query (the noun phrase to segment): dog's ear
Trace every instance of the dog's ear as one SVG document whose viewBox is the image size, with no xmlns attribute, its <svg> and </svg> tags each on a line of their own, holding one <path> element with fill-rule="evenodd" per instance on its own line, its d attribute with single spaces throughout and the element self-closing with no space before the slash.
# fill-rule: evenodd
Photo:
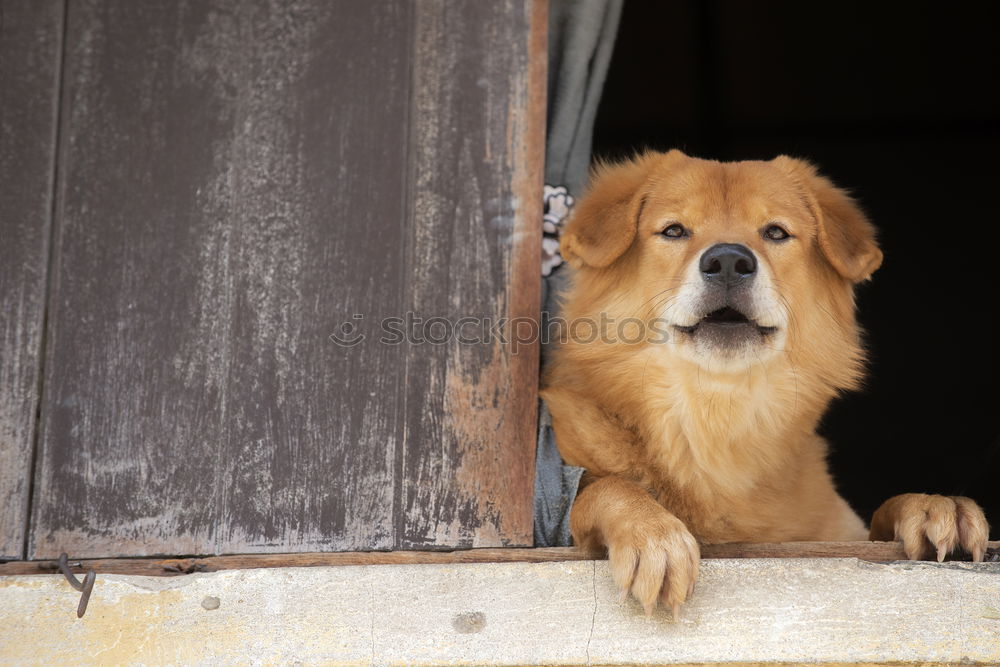
<svg viewBox="0 0 1000 667">
<path fill-rule="evenodd" d="M 876 242 L 876 232 L 874 227 L 851 197 L 828 179 L 818 174 L 814 166 L 804 161 L 780 155 L 775 161 L 778 166 L 798 180 L 805 190 L 807 200 L 818 222 L 818 243 L 825 257 L 841 276 L 855 283 L 867 280 L 882 263 L 883 255 Z"/>
<path fill-rule="evenodd" d="M 595 166 L 591 174 L 590 186 L 573 211 L 561 238 L 560 249 L 563 256 L 572 267 L 579 268 L 584 265 L 597 268 L 608 267 L 629 248 L 636 236 L 638 220 L 642 205 L 642 188 L 654 163 L 664 158 L 663 154 L 650 152 L 620 164 L 602 164 Z"/>
</svg>

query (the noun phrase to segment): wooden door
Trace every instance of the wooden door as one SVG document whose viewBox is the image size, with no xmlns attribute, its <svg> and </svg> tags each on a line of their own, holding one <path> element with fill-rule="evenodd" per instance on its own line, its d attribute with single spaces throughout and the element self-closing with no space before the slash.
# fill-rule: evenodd
<svg viewBox="0 0 1000 667">
<path fill-rule="evenodd" d="M 538 347 L 442 337 L 458 319 L 535 318 L 538 309 L 545 7 L 535 0 L 470 3 L 389 0 L 201 1 L 70 0 L 66 16 L 51 276 L 39 439 L 27 557 L 50 558 L 65 550 L 77 557 L 530 545 Z M 424 325 L 409 342 L 394 341 L 395 317 Z"/>
</svg>

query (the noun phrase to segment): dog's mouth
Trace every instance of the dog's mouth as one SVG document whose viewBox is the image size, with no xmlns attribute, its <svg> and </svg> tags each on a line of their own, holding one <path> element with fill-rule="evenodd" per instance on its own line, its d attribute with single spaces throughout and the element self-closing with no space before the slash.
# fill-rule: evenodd
<svg viewBox="0 0 1000 667">
<path fill-rule="evenodd" d="M 731 307 L 727 306 L 716 310 L 703 317 L 700 323 L 711 325 L 734 326 L 747 325 L 751 324 L 751 320 L 741 312 Z"/>
<path fill-rule="evenodd" d="M 725 331 L 735 333 L 741 330 L 748 332 L 755 331 L 763 336 L 775 332 L 777 327 L 765 326 L 759 324 L 739 310 L 730 306 L 725 306 L 710 312 L 695 324 L 688 326 L 675 326 L 679 331 L 692 335 L 704 330 Z"/>
</svg>

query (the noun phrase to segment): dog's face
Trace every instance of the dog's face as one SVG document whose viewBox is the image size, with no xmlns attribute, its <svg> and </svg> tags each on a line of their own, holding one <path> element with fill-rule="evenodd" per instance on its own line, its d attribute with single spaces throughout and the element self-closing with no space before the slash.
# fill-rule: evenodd
<svg viewBox="0 0 1000 667">
<path fill-rule="evenodd" d="M 846 320 L 853 324 L 852 284 L 868 277 L 882 261 L 871 226 L 850 199 L 803 162 L 782 157 L 769 162 L 722 163 L 691 158 L 677 151 L 666 154 L 647 154 L 623 165 L 600 169 L 564 235 L 563 251 L 571 263 L 598 283 L 617 285 L 622 313 L 660 323 L 672 344 L 663 348 L 718 372 L 734 372 L 788 350 L 791 342 L 812 338 L 821 340 Z"/>
</svg>

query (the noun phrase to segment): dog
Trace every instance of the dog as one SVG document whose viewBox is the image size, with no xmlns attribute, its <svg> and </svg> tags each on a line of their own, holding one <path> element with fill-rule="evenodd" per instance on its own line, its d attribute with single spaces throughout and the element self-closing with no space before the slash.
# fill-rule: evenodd
<svg viewBox="0 0 1000 667">
<path fill-rule="evenodd" d="M 770 161 L 720 162 L 694 158 L 674 149 L 668 153 L 647 152 L 621 164 L 598 165 L 561 238 L 561 252 L 573 271 L 563 303 L 563 320 L 573 325 L 544 373 L 542 392 L 564 461 L 586 469 L 569 519 L 574 542 L 587 548 L 606 548 L 613 578 L 625 598 L 630 591 L 649 615 L 660 600 L 676 614 L 692 592 L 699 568 L 700 544 L 744 542 L 900 540 L 909 559 L 944 555 L 960 547 L 981 562 L 990 530 L 982 509 L 969 498 L 907 493 L 887 500 L 873 515 L 870 530 L 836 490 L 827 466 L 827 444 L 815 431 L 821 416 L 837 393 L 858 388 L 866 359 L 855 314 L 854 287 L 870 278 L 883 261 L 873 226 L 851 197 L 806 162 L 782 155 Z M 596 335 L 574 335 L 581 321 L 597 329 Z"/>
</svg>

